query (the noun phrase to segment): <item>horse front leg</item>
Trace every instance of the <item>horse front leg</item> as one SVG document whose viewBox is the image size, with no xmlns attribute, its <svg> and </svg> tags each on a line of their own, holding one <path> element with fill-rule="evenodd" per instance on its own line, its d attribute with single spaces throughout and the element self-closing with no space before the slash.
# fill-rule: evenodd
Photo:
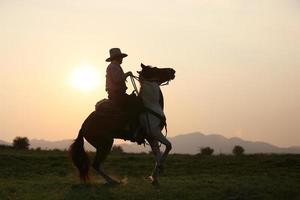
<svg viewBox="0 0 300 200">
<path fill-rule="evenodd" d="M 150 176 L 149 177 L 150 180 L 153 185 L 158 185 L 159 183 L 159 171 L 161 164 L 160 166 L 161 154 L 159 144 L 157 140 L 152 139 L 148 141 L 151 147 L 153 155 L 154 155 L 155 161 L 155 165 L 153 170 Z"/>
<path fill-rule="evenodd" d="M 161 131 L 157 131 L 155 135 L 154 133 L 155 138 L 160 142 L 166 146 L 165 150 L 160 159 L 158 162 L 158 167 L 161 172 L 163 171 L 163 164 L 172 148 L 172 145 L 170 141 L 166 139 L 166 138 L 162 133 Z"/>
</svg>

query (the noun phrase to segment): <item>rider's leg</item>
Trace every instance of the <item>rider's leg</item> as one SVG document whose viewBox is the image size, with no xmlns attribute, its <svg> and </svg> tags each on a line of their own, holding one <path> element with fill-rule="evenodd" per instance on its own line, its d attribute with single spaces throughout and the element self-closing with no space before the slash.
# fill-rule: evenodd
<svg viewBox="0 0 300 200">
<path fill-rule="evenodd" d="M 133 136 L 133 140 L 137 142 L 139 144 L 141 144 L 145 142 L 144 138 L 145 136 L 145 132 L 147 131 L 144 124 L 146 123 L 141 123 L 141 115 L 144 109 L 143 106 L 141 99 L 138 97 L 130 95 L 131 103 L 130 105 L 131 109 L 132 128 Z"/>
</svg>

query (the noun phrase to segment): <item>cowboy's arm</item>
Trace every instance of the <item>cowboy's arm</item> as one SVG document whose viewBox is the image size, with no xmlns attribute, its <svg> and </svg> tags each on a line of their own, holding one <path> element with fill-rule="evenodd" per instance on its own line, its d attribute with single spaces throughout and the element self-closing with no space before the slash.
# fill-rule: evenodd
<svg viewBox="0 0 300 200">
<path fill-rule="evenodd" d="M 130 71 L 129 71 L 125 73 L 125 79 L 129 76 L 133 76 L 132 72 Z"/>
<path fill-rule="evenodd" d="M 133 76 L 132 72 L 130 71 L 129 71 L 125 73 L 121 70 L 114 70 L 113 74 L 112 72 L 113 76 L 114 82 L 125 81 L 128 76 Z"/>
</svg>

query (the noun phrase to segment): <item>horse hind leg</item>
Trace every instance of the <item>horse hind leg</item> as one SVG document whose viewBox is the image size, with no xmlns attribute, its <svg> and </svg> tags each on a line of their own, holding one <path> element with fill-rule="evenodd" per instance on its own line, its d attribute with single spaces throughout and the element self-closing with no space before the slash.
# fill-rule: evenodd
<svg viewBox="0 0 300 200">
<path fill-rule="evenodd" d="M 104 170 L 102 166 L 102 164 L 111 150 L 112 145 L 113 143 L 113 139 L 109 141 L 106 141 L 108 142 L 102 144 L 101 146 L 97 147 L 96 151 L 96 155 L 93 162 L 93 167 L 105 180 L 108 184 L 119 184 L 120 182 L 115 180 L 108 175 Z"/>
</svg>

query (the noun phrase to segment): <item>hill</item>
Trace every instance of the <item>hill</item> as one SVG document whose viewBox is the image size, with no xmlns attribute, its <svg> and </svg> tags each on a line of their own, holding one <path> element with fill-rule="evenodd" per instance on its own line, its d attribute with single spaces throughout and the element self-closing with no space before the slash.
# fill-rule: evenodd
<svg viewBox="0 0 300 200">
<path fill-rule="evenodd" d="M 0 145 L 7 145 L 7 146 L 12 144 L 5 141 L 1 140 L 0 141 Z"/>
<path fill-rule="evenodd" d="M 223 136 L 219 135 L 206 135 L 199 133 L 190 133 L 192 134 L 180 135 L 170 139 L 175 149 L 174 148 L 175 153 L 184 152 L 192 154 L 199 152 L 199 148 L 208 146 L 214 149 L 217 154 L 222 153 L 226 154 L 231 153 L 234 146 L 239 145 L 243 147 L 247 153 L 300 153 L 300 147 L 286 148 L 281 148 L 274 145 L 263 142 L 257 142 L 247 141 L 237 137 L 231 138 L 227 138 Z"/>
<path fill-rule="evenodd" d="M 259 153 L 283 153 L 300 154 L 300 147 L 281 148 L 274 145 L 263 142 L 257 142 L 247 141 L 237 137 L 231 138 L 227 138 L 223 136 L 219 135 L 205 135 L 201 133 L 197 132 L 188 134 L 180 135 L 174 137 L 170 137 L 169 140 L 171 141 L 173 148 L 171 152 L 172 153 L 190 154 L 194 154 L 199 153 L 199 149 L 202 147 L 206 147 L 208 146 L 214 149 L 214 153 L 217 154 L 223 153 L 224 154 L 231 154 L 232 150 L 235 145 L 239 145 L 243 147 L 248 154 Z M 151 149 L 147 148 L 145 149 L 144 147 L 130 144 L 121 145 L 126 152 L 139 152 L 143 151 L 147 152 Z"/>
</svg>

